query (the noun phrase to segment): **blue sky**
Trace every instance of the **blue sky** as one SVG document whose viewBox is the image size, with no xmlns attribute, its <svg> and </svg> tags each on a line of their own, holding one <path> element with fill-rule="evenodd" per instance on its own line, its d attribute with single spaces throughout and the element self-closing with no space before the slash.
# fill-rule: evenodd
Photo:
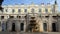
<svg viewBox="0 0 60 34">
<path fill-rule="evenodd" d="M 31 4 L 29 3 L 34 2 L 36 4 L 41 4 L 43 1 L 45 4 L 49 3 L 53 4 L 54 2 L 54 0 L 4 0 L 3 5 L 11 5 L 24 3 L 25 4 Z M 59 5 L 60 0 L 57 0 L 57 1 Z"/>
</svg>

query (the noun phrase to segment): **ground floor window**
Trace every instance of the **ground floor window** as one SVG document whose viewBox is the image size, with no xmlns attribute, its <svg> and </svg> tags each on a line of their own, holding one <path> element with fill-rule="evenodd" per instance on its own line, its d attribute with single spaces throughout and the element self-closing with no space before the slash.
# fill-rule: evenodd
<svg viewBox="0 0 60 34">
<path fill-rule="evenodd" d="M 43 27 L 44 31 L 47 31 L 47 23 L 43 23 Z"/>
<path fill-rule="evenodd" d="M 23 31 L 24 29 L 24 23 L 21 23 L 20 26 L 20 30 Z"/>
</svg>

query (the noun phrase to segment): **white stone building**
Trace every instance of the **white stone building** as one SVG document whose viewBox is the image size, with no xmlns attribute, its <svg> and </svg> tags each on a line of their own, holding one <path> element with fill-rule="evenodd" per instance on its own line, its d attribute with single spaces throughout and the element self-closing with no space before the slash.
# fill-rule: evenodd
<svg viewBox="0 0 60 34">
<path fill-rule="evenodd" d="M 53 32 L 51 31 L 56 32 L 58 32 L 56 31 L 60 32 L 60 13 L 58 13 L 58 6 L 56 0 L 55 3 L 52 5 L 51 6 L 49 2 L 46 6 L 44 3 L 39 4 L 41 5 L 37 5 L 33 3 L 32 3 L 29 5 L 9 5 L 1 6 L 4 8 L 3 11 L 0 11 L 0 31 L 13 31 L 26 32 Z"/>
</svg>

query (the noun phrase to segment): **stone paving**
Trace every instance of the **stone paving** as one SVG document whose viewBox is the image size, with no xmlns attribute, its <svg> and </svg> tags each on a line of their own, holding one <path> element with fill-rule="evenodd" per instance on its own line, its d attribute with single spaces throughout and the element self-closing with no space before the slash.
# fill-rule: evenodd
<svg viewBox="0 0 60 34">
<path fill-rule="evenodd" d="M 60 34 L 60 32 L 0 32 L 0 34 Z"/>
</svg>

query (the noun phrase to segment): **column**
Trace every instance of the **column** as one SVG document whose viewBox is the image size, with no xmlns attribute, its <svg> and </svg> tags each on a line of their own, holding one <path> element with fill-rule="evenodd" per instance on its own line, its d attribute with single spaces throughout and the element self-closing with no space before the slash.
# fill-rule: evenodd
<svg viewBox="0 0 60 34">
<path fill-rule="evenodd" d="M 26 21 L 24 24 L 24 32 L 26 32 Z"/>
<path fill-rule="evenodd" d="M 40 29 L 40 32 L 43 32 L 43 23 L 40 23 L 40 27 L 39 25 Z"/>
<path fill-rule="evenodd" d="M 0 31 L 2 31 L 2 22 L 0 22 Z"/>
<path fill-rule="evenodd" d="M 9 21 L 7 24 L 7 31 L 11 31 L 12 29 L 12 23 Z"/>
<path fill-rule="evenodd" d="M 47 32 L 51 32 L 52 30 L 52 23 L 50 22 L 46 25 L 48 26 L 47 31 Z"/>
<path fill-rule="evenodd" d="M 2 31 L 6 31 L 6 25 L 5 21 L 2 21 Z"/>
<path fill-rule="evenodd" d="M 60 18 L 58 18 L 58 22 L 57 27 L 58 25 L 58 30 L 60 33 Z"/>
<path fill-rule="evenodd" d="M 52 15 L 49 15 L 48 26 L 48 32 L 51 32 L 52 30 Z"/>
<path fill-rule="evenodd" d="M 15 29 L 18 33 L 20 30 L 20 24 L 18 20 L 16 23 L 15 21 Z"/>
</svg>

